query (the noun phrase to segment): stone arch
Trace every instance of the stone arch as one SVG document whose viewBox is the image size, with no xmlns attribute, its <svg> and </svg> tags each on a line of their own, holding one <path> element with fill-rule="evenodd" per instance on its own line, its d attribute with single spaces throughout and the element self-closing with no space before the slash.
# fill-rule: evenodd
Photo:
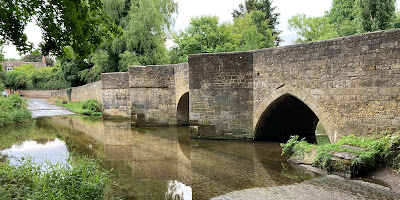
<svg viewBox="0 0 400 200">
<path fill-rule="evenodd" d="M 185 92 L 180 98 L 177 105 L 177 125 L 189 125 L 189 92 Z"/>
<path fill-rule="evenodd" d="M 305 90 L 300 89 L 289 85 L 284 86 L 279 88 L 270 93 L 260 104 L 256 109 L 254 113 L 253 122 L 253 131 L 255 138 L 260 137 L 260 129 L 262 129 L 265 124 L 266 117 L 270 117 L 271 113 L 276 116 L 279 116 L 279 109 L 286 108 L 281 106 L 285 104 L 292 106 L 286 109 L 287 110 L 283 109 L 282 112 L 291 113 L 287 112 L 292 108 L 292 110 L 296 116 L 290 116 L 288 120 L 293 120 L 288 123 L 295 123 L 293 124 L 288 124 L 287 131 L 294 131 L 289 128 L 299 129 L 296 131 L 309 131 L 312 127 L 315 132 L 315 127 L 319 119 L 324 126 L 329 137 L 332 142 L 334 142 L 337 140 L 333 134 L 332 129 L 333 124 L 331 124 L 327 115 L 318 101 Z M 297 117 L 303 121 L 296 122 L 292 117 Z M 299 124 L 302 122 L 308 124 L 303 127 Z M 309 133 L 304 133 L 303 136 L 311 136 Z M 312 137 L 310 137 L 308 141 L 314 142 Z M 285 139 L 287 140 L 289 138 L 277 138 L 281 140 Z M 285 130 L 280 130 L 284 134 Z M 290 126 L 298 126 L 296 127 L 288 127 Z M 315 138 L 315 133 L 313 135 Z"/>
</svg>

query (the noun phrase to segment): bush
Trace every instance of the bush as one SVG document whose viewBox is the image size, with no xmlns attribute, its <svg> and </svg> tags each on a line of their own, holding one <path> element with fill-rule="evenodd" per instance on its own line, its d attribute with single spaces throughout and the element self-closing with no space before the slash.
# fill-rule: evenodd
<svg viewBox="0 0 400 200">
<path fill-rule="evenodd" d="M 98 101 L 94 99 L 90 99 L 85 101 L 84 101 L 82 105 L 83 109 L 88 109 L 95 112 L 100 112 L 101 110 L 101 103 Z"/>
<path fill-rule="evenodd" d="M 0 82 L 0 95 L 1 93 L 2 92 L 3 92 L 5 88 L 4 84 Z"/>
<path fill-rule="evenodd" d="M 5 97 L 0 97 L 0 126 L 7 125 L 7 124 L 18 123 L 28 122 L 31 118 L 31 112 L 26 108 L 27 106 L 26 101 L 19 96 L 18 94 L 14 94 L 7 98 Z"/>
<path fill-rule="evenodd" d="M 55 103 L 58 105 L 63 106 L 69 110 L 75 113 L 86 115 L 95 116 L 100 116 L 103 114 L 99 111 L 101 111 L 101 103 L 96 100 L 92 99 L 84 101 L 76 102 L 68 102 L 67 104 L 63 104 L 61 103 L 65 100 L 60 98 L 58 99 L 57 99 Z"/>
<path fill-rule="evenodd" d="M 103 199 L 107 191 L 107 186 L 109 182 L 109 172 L 101 169 L 97 163 L 89 158 L 83 157 L 73 161 L 69 158 L 67 164 L 58 163 L 56 164 L 47 163 L 47 170 L 43 171 L 43 166 L 33 163 L 31 159 L 21 161 L 20 166 L 12 165 L 8 162 L 0 163 L 0 199 Z"/>
<path fill-rule="evenodd" d="M 30 90 L 32 89 L 43 90 L 62 89 L 66 88 L 71 85 L 65 80 L 63 70 L 59 67 L 55 67 L 35 68 L 29 65 L 27 66 L 15 67 L 15 70 L 6 73 L 6 87 L 14 89 L 26 89 Z"/>
<path fill-rule="evenodd" d="M 9 99 L 11 104 L 13 107 L 18 109 L 24 107 L 26 107 L 26 101 L 22 98 L 18 95 L 20 94 L 12 94 L 14 95 L 10 95 Z"/>
</svg>

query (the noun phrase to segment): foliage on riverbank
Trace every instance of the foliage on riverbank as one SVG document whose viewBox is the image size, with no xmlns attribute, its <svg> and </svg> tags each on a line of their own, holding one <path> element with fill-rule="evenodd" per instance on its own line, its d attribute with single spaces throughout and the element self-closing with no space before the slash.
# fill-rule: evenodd
<svg viewBox="0 0 400 200">
<path fill-rule="evenodd" d="M 303 140 L 298 141 L 298 136 L 292 136 L 286 144 L 281 144 L 282 150 L 282 155 L 292 156 L 304 158 L 307 155 L 313 155 L 312 165 L 319 167 L 328 171 L 332 170 L 332 168 L 339 168 L 342 166 L 334 166 L 334 160 L 337 161 L 334 157 L 334 153 L 346 153 L 351 156 L 354 155 L 354 159 L 348 159 L 351 166 L 354 166 L 359 169 L 361 168 L 366 169 L 374 169 L 383 166 L 389 166 L 395 168 L 400 172 L 400 131 L 392 134 L 384 133 L 367 136 L 357 136 L 351 135 L 343 137 L 336 143 L 317 146 L 317 145 L 310 144 Z"/>
<path fill-rule="evenodd" d="M 5 84 L 7 88 L 29 90 L 52 90 L 63 89 L 69 87 L 70 85 L 66 79 L 65 81 L 63 70 L 59 67 L 50 67 L 36 68 L 31 65 L 22 65 L 18 67 L 15 67 L 13 71 L 6 72 L 6 80 Z"/>
<path fill-rule="evenodd" d="M 88 158 L 85 157 L 75 160 L 68 159 L 68 164 L 63 164 L 59 163 L 55 164 L 48 163 L 43 171 L 43 166 L 36 164 L 30 159 L 21 162 L 20 165 L 12 165 L 8 162 L 0 163 L 0 199 L 104 199 L 107 194 L 107 189 L 109 181 L 109 172 L 102 169 L 100 167 L 96 162 Z"/>
<path fill-rule="evenodd" d="M 18 94 L 15 94 L 8 97 L 5 97 L 1 96 L 0 99 L 0 126 L 7 125 L 7 124 L 20 123 L 28 122 L 31 118 L 31 113 L 27 108 L 27 104 L 25 99 L 21 98 Z"/>
<path fill-rule="evenodd" d="M 72 102 L 68 102 L 65 104 L 62 103 L 67 101 L 61 98 L 58 98 L 54 100 L 55 104 L 58 105 L 63 106 L 69 110 L 75 113 L 92 116 L 100 116 L 102 115 L 101 108 L 101 103 L 98 101 L 94 99 L 84 100 L 86 101 Z"/>
</svg>

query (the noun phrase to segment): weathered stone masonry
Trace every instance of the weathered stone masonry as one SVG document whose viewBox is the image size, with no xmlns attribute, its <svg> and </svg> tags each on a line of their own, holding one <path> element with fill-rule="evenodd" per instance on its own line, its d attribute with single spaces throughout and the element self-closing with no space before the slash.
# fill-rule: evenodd
<svg viewBox="0 0 400 200">
<path fill-rule="evenodd" d="M 193 55 L 189 56 L 190 118 L 191 124 L 196 126 L 197 131 L 192 132 L 191 138 L 227 139 L 231 138 L 240 139 L 251 139 L 255 137 L 262 120 L 274 115 L 278 116 L 279 111 L 273 110 L 283 102 L 292 105 L 297 100 L 313 111 L 310 113 L 315 116 L 323 123 L 332 142 L 336 141 L 338 137 L 350 134 L 368 134 L 388 130 L 400 129 L 400 30 L 390 30 L 311 43 L 246 52 Z M 300 114 L 293 111 L 288 111 L 288 118 L 292 114 Z M 309 123 L 312 116 L 307 119 Z"/>
<path fill-rule="evenodd" d="M 108 73 L 102 74 L 103 100 L 103 108 L 105 116 L 114 116 L 131 117 L 133 124 L 145 126 L 155 126 L 174 125 L 178 124 L 177 119 L 177 113 L 179 101 L 182 96 L 189 91 L 188 84 L 188 63 L 181 63 L 183 64 L 159 66 L 130 66 L 128 72 L 120 73 Z"/>
</svg>

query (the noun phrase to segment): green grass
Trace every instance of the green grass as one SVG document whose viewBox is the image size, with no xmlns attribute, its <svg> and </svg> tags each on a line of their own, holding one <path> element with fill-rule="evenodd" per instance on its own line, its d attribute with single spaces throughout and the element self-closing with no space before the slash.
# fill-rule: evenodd
<svg viewBox="0 0 400 200">
<path fill-rule="evenodd" d="M 391 134 L 385 133 L 366 136 L 362 136 L 358 137 L 353 135 L 342 137 L 337 143 L 320 145 L 309 144 L 303 140 L 299 141 L 297 136 L 292 136 L 286 144 L 281 144 L 282 150 L 282 155 L 292 156 L 290 155 L 302 156 L 306 153 L 311 153 L 315 148 L 316 156 L 313 164 L 324 169 L 328 168 L 334 152 L 346 152 L 355 154 L 359 156 L 353 160 L 353 164 L 369 168 L 375 168 L 381 166 L 391 166 L 398 169 L 400 172 L 400 156 L 398 155 L 400 150 L 400 133 L 395 133 Z M 344 148 L 344 146 L 349 146 L 362 147 L 368 150 L 364 151 L 358 149 Z"/>
<path fill-rule="evenodd" d="M 65 99 L 59 98 L 55 100 L 56 105 L 64 106 L 64 107 L 73 112 L 79 114 L 87 115 L 92 116 L 100 116 L 102 115 L 101 108 L 101 103 L 96 100 L 92 99 L 87 100 L 85 101 L 73 102 L 69 102 L 66 104 L 62 104 L 62 102 L 66 100 L 63 100 Z"/>
<path fill-rule="evenodd" d="M 27 108 L 27 104 L 25 99 L 21 98 L 18 94 L 15 94 L 8 97 L 5 97 L 1 96 L 0 99 L 0 126 L 9 125 L 7 124 L 24 123 L 30 121 L 32 117 L 31 118 L 31 113 Z"/>
<path fill-rule="evenodd" d="M 69 159 L 67 164 L 63 164 L 59 163 L 55 164 L 47 163 L 46 170 L 43 170 L 43 166 L 33 163 L 31 159 L 24 160 L 18 165 L 12 165 L 8 162 L 0 163 L 0 199 L 72 199 L 102 199 L 107 198 L 109 181 L 109 172 L 101 169 L 97 163 L 91 159 L 84 157 L 75 160 Z"/>
</svg>

